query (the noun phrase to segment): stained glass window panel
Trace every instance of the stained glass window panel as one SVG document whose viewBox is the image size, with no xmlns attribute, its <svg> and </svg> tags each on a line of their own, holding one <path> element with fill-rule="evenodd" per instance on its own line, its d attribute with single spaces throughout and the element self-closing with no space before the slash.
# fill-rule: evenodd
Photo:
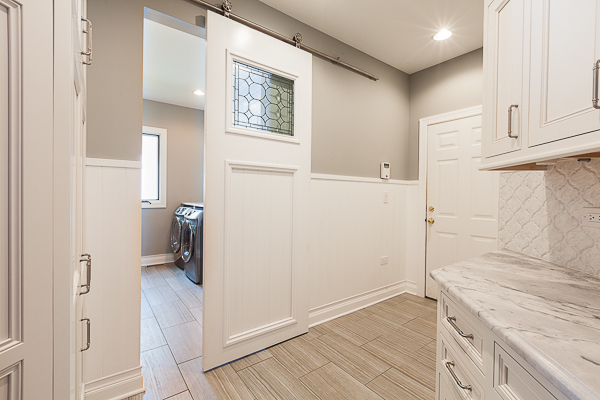
<svg viewBox="0 0 600 400">
<path fill-rule="evenodd" d="M 260 69 L 238 62 L 234 60 L 233 93 L 233 126 L 254 129 L 293 137 L 293 113 L 294 81 Z"/>
</svg>

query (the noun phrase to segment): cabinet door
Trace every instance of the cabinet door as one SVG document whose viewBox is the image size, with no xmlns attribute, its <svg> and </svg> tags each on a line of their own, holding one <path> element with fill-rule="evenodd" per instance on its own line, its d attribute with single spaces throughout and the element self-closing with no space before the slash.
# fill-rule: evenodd
<svg viewBox="0 0 600 400">
<path fill-rule="evenodd" d="M 525 45 L 529 39 L 531 0 L 495 0 L 488 2 L 485 12 L 484 69 L 485 73 L 484 116 L 484 157 L 488 157 L 520 150 L 527 119 L 527 96 L 523 88 L 527 86 L 528 56 L 529 47 Z M 510 123 L 513 137 L 509 137 L 509 108 L 512 104 Z"/>
<path fill-rule="evenodd" d="M 533 14 L 531 40 L 531 97 L 529 129 L 529 146 L 534 146 L 597 130 L 600 130 L 600 111 L 592 107 L 593 69 L 594 64 L 600 57 L 600 27 L 598 14 L 600 10 L 600 0 L 533 0 Z"/>
</svg>

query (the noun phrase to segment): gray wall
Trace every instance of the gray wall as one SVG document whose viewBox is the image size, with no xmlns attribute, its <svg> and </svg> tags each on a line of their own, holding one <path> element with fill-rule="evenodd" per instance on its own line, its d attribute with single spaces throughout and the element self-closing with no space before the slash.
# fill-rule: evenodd
<svg viewBox="0 0 600 400">
<path fill-rule="evenodd" d="M 443 113 L 457 110 L 482 104 L 483 82 L 483 49 L 479 49 L 410 75 L 410 122 L 409 127 L 410 137 L 408 149 L 408 179 L 418 179 L 418 129 L 419 119 Z"/>
<path fill-rule="evenodd" d="M 183 202 L 203 202 L 204 148 L 203 126 L 204 122 L 204 111 L 147 100 L 143 100 L 143 125 L 167 129 L 167 208 L 142 209 L 142 256 L 170 253 L 169 240 L 169 229 L 174 210 Z"/>
<path fill-rule="evenodd" d="M 255 0 L 235 0 L 233 12 L 290 37 L 300 31 L 306 44 L 380 76 L 382 80 L 375 82 L 317 58 L 313 58 L 313 172 L 370 177 L 379 177 L 379 162 L 388 160 L 392 165 L 392 179 L 406 179 L 409 175 L 408 154 L 409 146 L 408 124 L 409 118 L 409 79 L 408 75 Z M 142 78 L 143 10 L 145 6 L 194 24 L 196 15 L 207 13 L 202 8 L 183 0 L 88 0 L 88 13 L 94 24 L 94 63 L 88 70 L 88 104 L 87 153 L 88 157 L 139 160 L 141 152 Z"/>
</svg>

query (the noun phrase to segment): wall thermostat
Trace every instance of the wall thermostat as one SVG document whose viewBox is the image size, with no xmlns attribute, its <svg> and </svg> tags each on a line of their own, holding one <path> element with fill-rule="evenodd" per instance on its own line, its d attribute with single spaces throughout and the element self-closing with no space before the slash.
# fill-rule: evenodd
<svg viewBox="0 0 600 400">
<path fill-rule="evenodd" d="M 388 162 L 381 162 L 380 174 L 380 178 L 383 179 L 390 179 L 390 163 Z"/>
</svg>

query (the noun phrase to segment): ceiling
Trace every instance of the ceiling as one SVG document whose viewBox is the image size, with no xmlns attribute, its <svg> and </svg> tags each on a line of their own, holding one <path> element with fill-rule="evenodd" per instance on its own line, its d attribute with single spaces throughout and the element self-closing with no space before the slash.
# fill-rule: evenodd
<svg viewBox="0 0 600 400">
<path fill-rule="evenodd" d="M 149 19 L 144 19 L 143 73 L 143 98 L 175 105 L 204 110 L 204 97 L 193 94 L 194 90 L 199 89 L 205 93 L 205 39 L 196 35 L 188 33 Z M 191 29 L 198 28 L 189 23 Z"/>
<path fill-rule="evenodd" d="M 262 2 L 400 70 L 410 74 L 474 50 L 483 46 L 483 15 L 484 5 L 482 0 L 304 0 L 259 0 Z M 454 33 L 449 39 L 442 41 L 434 41 L 431 37 L 441 29 L 448 29 Z M 318 49 L 318 42 L 306 44 Z"/>
</svg>

